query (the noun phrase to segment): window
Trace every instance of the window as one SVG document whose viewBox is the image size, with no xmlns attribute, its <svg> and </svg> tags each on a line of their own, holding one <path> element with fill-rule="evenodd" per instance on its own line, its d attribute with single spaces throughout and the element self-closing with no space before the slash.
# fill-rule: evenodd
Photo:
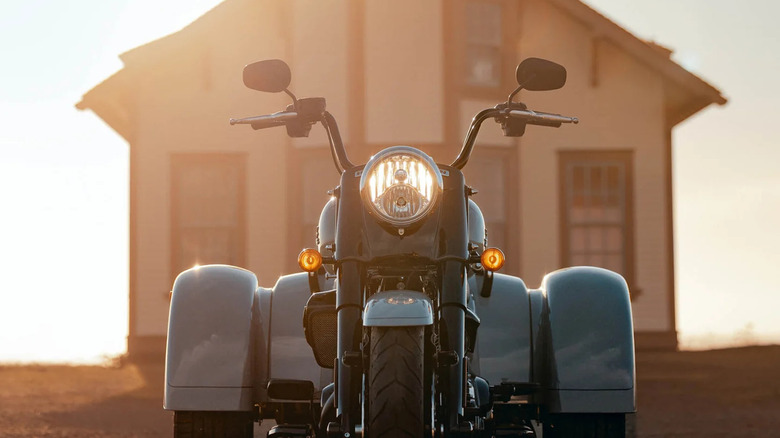
<svg viewBox="0 0 780 438">
<path fill-rule="evenodd" d="M 503 40 L 502 27 L 502 7 L 499 3 L 480 1 L 468 1 L 465 7 L 465 39 L 466 45 L 465 74 L 466 84 L 472 86 L 497 87 L 501 85 L 502 69 L 502 44 Z"/>
<path fill-rule="evenodd" d="M 633 236 L 632 193 L 632 153 L 623 151 L 617 152 L 561 152 L 560 157 L 561 211 L 562 266 L 588 265 L 602 267 L 622 274 L 631 285 L 633 277 Z"/>
<path fill-rule="evenodd" d="M 197 264 L 207 264 L 216 263 L 243 266 L 245 257 L 245 156 L 238 154 L 177 154 L 172 157 L 171 201 L 172 239 L 172 276 Z"/>
</svg>

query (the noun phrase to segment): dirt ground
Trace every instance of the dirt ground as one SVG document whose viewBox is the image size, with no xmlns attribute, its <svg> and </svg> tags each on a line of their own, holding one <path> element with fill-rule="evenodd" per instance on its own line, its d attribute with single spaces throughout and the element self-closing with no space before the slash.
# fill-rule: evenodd
<svg viewBox="0 0 780 438">
<path fill-rule="evenodd" d="M 638 354 L 638 414 L 634 420 L 638 437 L 729 437 L 780 436 L 780 345 L 697 352 L 642 352 Z M 0 366 L 0 437 L 169 437 L 172 433 L 172 414 L 162 410 L 162 365 L 130 365 L 115 367 L 37 365 L 33 366 Z M 258 426 L 255 436 L 265 436 Z"/>
</svg>

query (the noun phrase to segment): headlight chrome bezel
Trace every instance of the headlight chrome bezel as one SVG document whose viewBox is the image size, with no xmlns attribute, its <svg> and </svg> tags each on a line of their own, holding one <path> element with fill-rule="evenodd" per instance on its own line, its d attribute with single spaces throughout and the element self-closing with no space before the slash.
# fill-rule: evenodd
<svg viewBox="0 0 780 438">
<path fill-rule="evenodd" d="M 365 166 L 361 175 L 360 186 L 361 198 L 369 213 L 383 223 L 401 229 L 411 226 L 429 215 L 441 197 L 443 190 L 443 181 L 441 172 L 431 157 L 418 149 L 408 146 L 394 146 L 383 150 L 372 157 Z M 420 196 L 421 198 L 409 201 L 421 201 L 421 206 L 411 214 L 405 217 L 395 217 L 387 213 L 377 202 L 384 194 L 390 196 L 389 191 L 395 187 L 395 191 L 403 190 Z M 382 193 L 376 194 L 378 177 L 392 179 L 394 183 L 386 183 L 386 188 Z M 392 175 L 384 171 L 391 165 L 386 163 L 399 163 Z M 415 163 L 416 169 L 408 167 L 402 167 L 404 163 Z M 420 178 L 420 170 L 426 170 L 425 178 Z"/>
</svg>

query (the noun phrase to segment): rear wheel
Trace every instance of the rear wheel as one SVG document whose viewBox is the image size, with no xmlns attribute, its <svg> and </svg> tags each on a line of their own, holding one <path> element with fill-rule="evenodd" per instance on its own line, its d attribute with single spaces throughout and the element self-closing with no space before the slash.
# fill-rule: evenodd
<svg viewBox="0 0 780 438">
<path fill-rule="evenodd" d="M 552 414 L 544 424 L 543 429 L 543 438 L 557 437 L 588 438 L 626 438 L 625 414 Z"/>
<path fill-rule="evenodd" d="M 424 433 L 424 418 L 423 339 L 424 327 L 372 327 L 371 332 L 368 396 L 368 434 L 371 438 L 388 437 L 421 437 Z"/>
<path fill-rule="evenodd" d="M 253 435 L 253 429 L 254 425 L 252 412 L 228 412 L 206 411 L 176 411 L 174 415 L 174 438 L 207 438 L 228 437 L 251 438 Z"/>
</svg>

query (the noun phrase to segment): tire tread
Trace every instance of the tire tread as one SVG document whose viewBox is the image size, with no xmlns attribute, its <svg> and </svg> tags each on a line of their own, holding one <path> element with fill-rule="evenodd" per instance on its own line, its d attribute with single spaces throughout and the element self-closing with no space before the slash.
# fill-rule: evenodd
<svg viewBox="0 0 780 438">
<path fill-rule="evenodd" d="M 371 438 L 396 437 L 421 437 L 424 431 L 423 398 L 423 327 L 372 327 L 371 340 L 369 374 L 369 414 L 368 429 Z"/>
</svg>

